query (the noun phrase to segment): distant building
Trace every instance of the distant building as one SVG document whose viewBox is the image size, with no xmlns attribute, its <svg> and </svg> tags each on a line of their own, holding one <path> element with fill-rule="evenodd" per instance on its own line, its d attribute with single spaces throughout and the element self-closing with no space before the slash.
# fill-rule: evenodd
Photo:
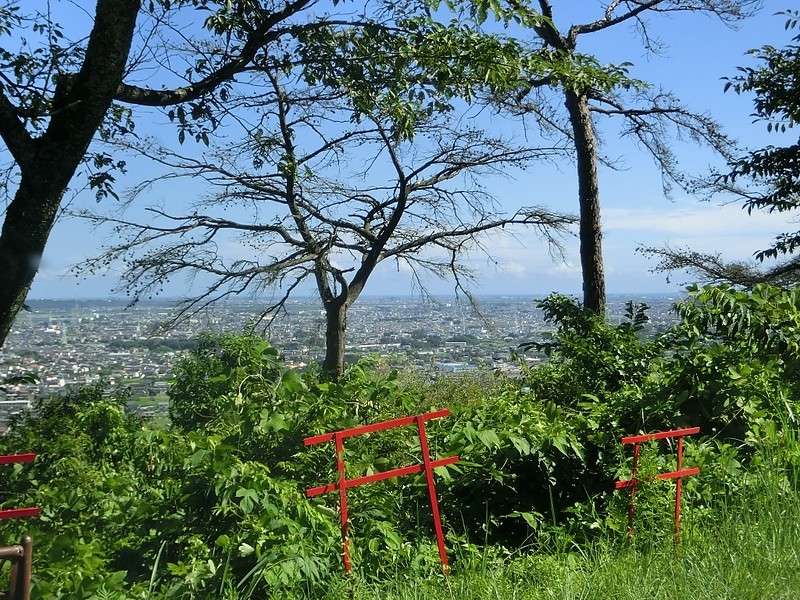
<svg viewBox="0 0 800 600">
<path fill-rule="evenodd" d="M 437 371 L 444 373 L 457 373 L 475 370 L 479 367 L 475 365 L 461 362 L 438 362 L 433 364 Z"/>
</svg>

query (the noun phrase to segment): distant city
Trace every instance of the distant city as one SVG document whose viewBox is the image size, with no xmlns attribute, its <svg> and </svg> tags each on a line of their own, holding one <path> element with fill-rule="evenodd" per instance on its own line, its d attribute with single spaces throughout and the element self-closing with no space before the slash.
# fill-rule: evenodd
<svg viewBox="0 0 800 600">
<path fill-rule="evenodd" d="M 21 312 L 0 354 L 0 423 L 12 413 L 29 409 L 33 399 L 104 381 L 111 387 L 127 386 L 131 394 L 130 406 L 148 415 L 166 411 L 168 382 L 174 365 L 193 347 L 200 332 L 242 333 L 260 312 L 256 301 L 230 302 L 193 317 L 167 332 L 162 329 L 175 315 L 174 302 L 146 302 L 126 309 L 126 303 L 118 300 L 41 300 L 29 302 L 30 311 Z M 552 333 L 553 325 L 545 322 L 533 296 L 485 296 L 477 298 L 478 311 L 463 298 L 362 297 L 349 311 L 346 352 L 348 363 L 373 354 L 395 368 L 418 370 L 434 377 L 486 368 L 513 376 L 521 371 L 518 348 L 521 343 L 544 340 Z M 286 310 L 260 332 L 280 351 L 286 363 L 299 369 L 324 357 L 324 314 L 318 301 L 312 298 L 296 298 L 286 303 Z M 609 295 L 608 313 L 613 323 L 622 321 L 627 300 L 649 305 L 646 334 L 665 330 L 677 320 L 671 306 L 680 298 L 669 294 Z M 529 353 L 521 358 L 532 365 L 543 358 Z M 15 382 L 33 374 L 35 381 Z"/>
</svg>

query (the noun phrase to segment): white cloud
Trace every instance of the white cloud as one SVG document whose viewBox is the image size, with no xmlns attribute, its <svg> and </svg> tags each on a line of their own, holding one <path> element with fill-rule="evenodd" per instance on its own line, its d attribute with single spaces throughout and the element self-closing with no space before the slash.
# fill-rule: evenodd
<svg viewBox="0 0 800 600">
<path fill-rule="evenodd" d="M 776 213 L 754 212 L 749 215 L 737 204 L 719 205 L 695 202 L 689 205 L 670 205 L 663 211 L 651 209 L 612 208 L 603 212 L 606 258 L 607 265 L 632 264 L 636 262 L 631 256 L 638 246 L 660 246 L 667 245 L 675 249 L 689 248 L 700 252 L 719 253 L 725 260 L 752 260 L 754 252 L 770 246 L 778 233 L 796 230 L 800 226 L 794 213 Z"/>
<path fill-rule="evenodd" d="M 510 262 L 502 265 L 503 272 L 513 277 L 518 278 L 526 277 L 528 274 L 528 268 L 524 263 L 515 261 L 516 262 Z"/>
<path fill-rule="evenodd" d="M 582 273 L 579 265 L 568 262 L 557 262 L 548 269 L 548 273 L 557 276 L 567 275 L 571 276 Z"/>
<path fill-rule="evenodd" d="M 711 235 L 729 237 L 734 236 L 760 234 L 773 235 L 788 228 L 797 226 L 794 214 L 755 212 L 749 215 L 738 205 L 729 204 L 723 206 L 699 203 L 689 207 L 676 207 L 671 210 L 660 211 L 651 209 L 643 210 L 614 208 L 603 211 L 603 223 L 605 231 L 631 231 L 643 234 L 653 233 L 668 236 L 676 235 L 686 239 Z"/>
<path fill-rule="evenodd" d="M 719 252 L 728 260 L 750 259 L 754 251 L 768 246 L 777 233 L 800 227 L 791 214 L 754 213 L 750 216 L 737 205 L 721 206 L 688 200 L 680 202 L 625 208 L 607 207 L 602 210 L 604 259 L 609 291 L 645 291 L 674 290 L 677 285 L 665 283 L 664 276 L 649 273 L 654 263 L 634 250 L 641 245 L 660 246 L 667 243 L 674 248 L 686 247 L 705 252 Z M 568 235 L 563 240 L 566 249 L 565 260 L 551 257 L 546 243 L 532 230 L 517 230 L 513 236 L 507 231 L 492 232 L 483 238 L 483 246 L 492 258 L 477 249 L 462 261 L 476 273 L 480 293 L 537 293 L 557 290 L 572 293 L 580 290 L 581 273 L 577 235 Z M 97 281 L 81 281 L 64 275 L 68 267 L 94 252 L 81 246 L 80 241 L 90 240 L 93 236 L 76 236 L 75 226 L 56 229 L 56 241 L 46 253 L 32 293 L 32 297 L 54 297 L 101 296 L 116 280 L 114 274 Z M 403 261 L 391 261 L 381 266 L 368 286 L 370 293 L 402 293 L 411 287 L 411 268 Z M 219 248 L 228 258 L 254 258 L 252 248 L 232 240 L 224 240 Z M 445 293 L 452 292 L 452 283 L 424 278 L 434 292 Z M 334 262 L 341 267 L 351 266 L 346 255 L 334 257 Z M 186 283 L 180 280 L 174 287 L 184 294 Z M 434 253 L 424 252 L 420 256 L 432 257 Z"/>
</svg>

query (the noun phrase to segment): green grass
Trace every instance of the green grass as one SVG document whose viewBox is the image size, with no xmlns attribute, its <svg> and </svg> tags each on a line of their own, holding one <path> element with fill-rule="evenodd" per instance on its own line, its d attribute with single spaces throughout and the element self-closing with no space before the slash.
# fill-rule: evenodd
<svg viewBox="0 0 800 600">
<path fill-rule="evenodd" d="M 763 495 L 750 497 L 750 502 L 738 501 L 736 507 L 721 507 L 713 521 L 687 531 L 677 553 L 670 542 L 650 546 L 642 533 L 633 546 L 619 540 L 605 540 L 573 552 L 560 551 L 522 556 L 483 568 L 455 569 L 452 575 L 410 580 L 399 579 L 376 585 L 353 584 L 353 597 L 365 600 L 437 600 L 442 599 L 475 600 L 638 600 L 642 599 L 667 600 L 772 600 L 800 598 L 800 508 L 796 494 L 780 495 L 767 490 Z"/>
</svg>

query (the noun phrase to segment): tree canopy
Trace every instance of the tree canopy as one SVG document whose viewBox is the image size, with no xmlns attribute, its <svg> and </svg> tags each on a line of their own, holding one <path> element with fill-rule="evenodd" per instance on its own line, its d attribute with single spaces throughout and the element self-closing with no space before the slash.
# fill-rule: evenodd
<svg viewBox="0 0 800 600">
<path fill-rule="evenodd" d="M 588 60 L 583 63 L 534 52 L 514 39 L 482 32 L 473 21 L 438 22 L 424 0 L 380 1 L 364 5 L 337 0 L 324 6 L 315 0 L 159 1 L 150 2 L 97 0 L 93 14 L 85 14 L 86 37 L 58 25 L 63 10 L 81 8 L 69 3 L 55 3 L 39 10 L 8 0 L 0 10 L 0 33 L 7 41 L 0 52 L 0 135 L 12 160 L 5 174 L 6 207 L 0 242 L 0 343 L 5 339 L 30 287 L 67 190 L 90 186 L 100 198 L 115 194 L 113 184 L 125 163 L 95 144 L 99 140 L 130 136 L 141 114 L 136 107 L 148 106 L 163 109 L 177 128 L 178 141 L 208 144 L 224 123 L 233 123 L 247 131 L 248 125 L 238 112 L 246 90 L 255 95 L 264 70 L 297 70 L 304 81 L 346 94 L 352 101 L 353 119 L 377 110 L 391 119 L 391 136 L 411 138 L 416 118 L 448 108 L 455 97 L 470 100 L 477 86 L 495 90 L 517 84 L 520 78 L 545 74 L 562 82 L 575 78 L 612 78 L 616 76 Z"/>
<path fill-rule="evenodd" d="M 621 133 L 651 155 L 662 173 L 665 192 L 674 184 L 684 185 L 685 181 L 672 147 L 673 136 L 684 137 L 729 156 L 731 144 L 712 117 L 683 106 L 673 94 L 653 84 L 634 79 L 629 73 L 632 63 L 616 65 L 623 75 L 611 86 L 603 88 L 590 78 L 574 78 L 565 84 L 550 77 L 532 77 L 522 83 L 511 95 L 494 99 L 514 114 L 533 118 L 542 132 L 568 140 L 572 147 L 578 184 L 578 204 L 580 212 L 580 253 L 584 306 L 596 312 L 603 312 L 605 305 L 605 277 L 602 251 L 601 188 L 598 173 L 599 164 L 614 165 L 603 157 L 601 139 L 597 133 L 599 116 L 622 119 Z M 579 50 L 582 40 L 605 30 L 626 26 L 634 28 L 639 34 L 644 52 L 651 53 L 661 51 L 661 43 L 651 35 L 649 20 L 655 16 L 698 12 L 715 17 L 727 24 L 736 23 L 747 16 L 759 3 L 752 0 L 607 0 L 591 10 L 598 16 L 584 22 L 562 25 L 562 11 L 570 3 L 547 0 L 529 3 L 510 0 L 506 3 L 490 2 L 491 8 L 523 26 L 517 37 L 533 40 L 543 51 L 579 63 L 585 60 Z"/>
<path fill-rule="evenodd" d="M 97 0 L 86 37 L 73 39 L 59 23 L 51 5 L 26 14 L 18 2 L 7 1 L 0 11 L 0 33 L 8 40 L 0 54 L 0 135 L 13 161 L 5 175 L 6 206 L 0 242 L 0 344 L 5 340 L 15 317 L 23 305 L 52 228 L 62 208 L 62 200 L 81 164 L 89 168 L 88 185 L 107 194 L 114 179 L 114 168 L 125 167 L 103 152 L 88 151 L 95 138 L 129 133 L 133 125 L 128 107 L 132 105 L 166 106 L 182 105 L 178 113 L 181 137 L 189 130 L 203 140 L 216 119 L 211 108 L 226 95 L 226 85 L 286 39 L 295 39 L 312 24 L 298 19 L 315 2 L 308 0 L 285 2 L 212 2 L 203 0 L 154 2 Z M 174 40 L 182 35 L 185 44 L 177 46 Z M 201 125 L 190 125 L 187 115 Z M 140 85 L 142 81 L 154 84 L 152 88 Z"/>
</svg>

